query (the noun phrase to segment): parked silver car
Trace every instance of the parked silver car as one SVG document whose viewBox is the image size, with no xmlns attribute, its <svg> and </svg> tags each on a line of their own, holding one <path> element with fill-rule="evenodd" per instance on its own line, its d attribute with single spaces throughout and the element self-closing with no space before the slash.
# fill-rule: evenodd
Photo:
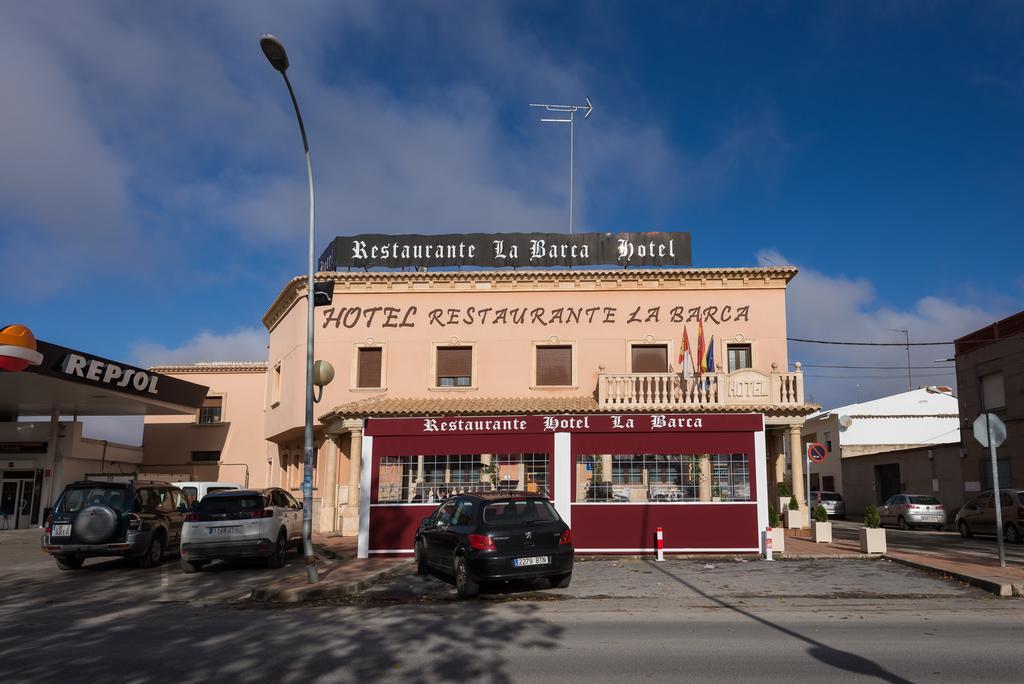
<svg viewBox="0 0 1024 684">
<path fill-rule="evenodd" d="M 846 513 L 844 501 L 840 493 L 828 491 L 811 491 L 811 505 L 812 509 L 818 505 L 822 505 L 828 514 L 829 518 L 845 518 Z"/>
<path fill-rule="evenodd" d="M 940 530 L 944 527 L 946 520 L 946 513 L 942 504 L 934 497 L 930 495 L 901 494 L 890 497 L 877 511 L 882 525 L 893 524 L 904 530 L 912 529 L 916 526 L 927 526 Z"/>
</svg>

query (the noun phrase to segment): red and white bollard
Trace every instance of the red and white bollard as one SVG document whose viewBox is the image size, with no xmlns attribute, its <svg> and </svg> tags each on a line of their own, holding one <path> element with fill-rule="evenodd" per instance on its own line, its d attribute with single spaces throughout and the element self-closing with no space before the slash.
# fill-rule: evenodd
<svg viewBox="0 0 1024 684">
<path fill-rule="evenodd" d="M 770 526 L 766 528 L 765 537 L 765 560 L 769 561 L 773 561 L 772 529 Z"/>
<path fill-rule="evenodd" d="M 661 527 L 658 527 L 656 532 L 657 550 L 657 554 L 656 561 L 664 561 L 664 553 L 663 530 Z"/>
</svg>

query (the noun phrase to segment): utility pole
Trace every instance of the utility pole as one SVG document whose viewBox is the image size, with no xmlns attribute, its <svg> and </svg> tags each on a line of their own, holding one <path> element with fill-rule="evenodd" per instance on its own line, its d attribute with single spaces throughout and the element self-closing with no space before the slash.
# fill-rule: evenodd
<svg viewBox="0 0 1024 684">
<path fill-rule="evenodd" d="M 546 111 L 567 114 L 569 118 L 542 118 L 540 122 L 551 123 L 568 123 L 570 132 L 569 192 L 569 234 L 573 235 L 573 215 L 574 167 L 574 113 L 581 109 L 585 109 L 584 119 L 588 119 L 594 107 L 588 97 L 585 105 L 572 105 L 532 104 L 528 106 L 544 108 Z"/>
<path fill-rule="evenodd" d="M 909 330 L 903 329 L 890 329 L 891 331 L 903 333 L 906 339 L 907 369 L 908 379 L 908 390 L 912 391 L 914 388 L 912 379 L 911 360 L 910 347 Z"/>
</svg>

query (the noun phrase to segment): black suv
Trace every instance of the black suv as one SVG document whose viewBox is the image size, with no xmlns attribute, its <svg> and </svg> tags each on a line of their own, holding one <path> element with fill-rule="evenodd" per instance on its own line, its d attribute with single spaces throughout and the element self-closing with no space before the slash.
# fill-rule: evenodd
<svg viewBox="0 0 1024 684">
<path fill-rule="evenodd" d="M 478 594 L 481 582 L 531 578 L 547 578 L 552 587 L 568 588 L 572 576 L 574 553 L 570 530 L 544 495 L 524 492 L 486 492 L 460 495 L 444 501 L 431 516 L 422 521 L 415 538 L 415 555 L 418 574 L 427 574 L 432 567 L 454 576 L 457 592 L 462 599 Z"/>
<path fill-rule="evenodd" d="M 78 570 L 86 558 L 96 556 L 123 556 L 137 559 L 141 567 L 152 567 L 159 564 L 168 550 L 177 550 L 184 518 L 190 510 L 183 492 L 178 488 L 165 482 L 148 481 L 120 482 L 80 481 L 67 485 L 47 521 L 42 543 L 43 551 L 54 556 L 58 567 L 64 570 Z"/>
</svg>

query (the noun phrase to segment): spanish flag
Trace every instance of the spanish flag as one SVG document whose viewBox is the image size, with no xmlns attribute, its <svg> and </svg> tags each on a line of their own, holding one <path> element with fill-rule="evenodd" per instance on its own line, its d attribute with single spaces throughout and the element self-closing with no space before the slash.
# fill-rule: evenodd
<svg viewBox="0 0 1024 684">
<path fill-rule="evenodd" d="M 703 326 L 702 320 L 698 320 L 698 351 L 697 351 L 699 367 L 698 374 L 704 374 L 707 370 L 707 362 L 705 344 Z"/>
<path fill-rule="evenodd" d="M 685 380 L 690 380 L 693 376 L 693 362 L 686 329 L 684 324 L 684 334 L 682 339 L 678 363 L 679 363 L 681 372 Z"/>
</svg>

